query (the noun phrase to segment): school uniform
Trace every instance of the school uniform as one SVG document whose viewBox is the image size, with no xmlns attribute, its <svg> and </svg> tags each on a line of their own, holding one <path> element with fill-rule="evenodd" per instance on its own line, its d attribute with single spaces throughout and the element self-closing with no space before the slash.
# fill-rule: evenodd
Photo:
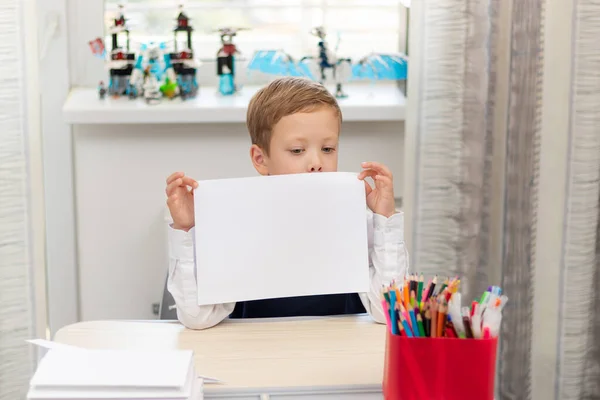
<svg viewBox="0 0 600 400">
<path fill-rule="evenodd" d="M 260 300 L 201 306 L 197 305 L 197 292 L 194 237 L 194 228 L 187 232 L 170 227 L 168 232 L 170 252 L 169 271 L 167 286 L 176 303 L 178 320 L 185 326 L 191 329 L 203 329 L 211 327 L 228 318 L 253 318 L 337 315 L 367 313 L 377 322 L 382 324 L 386 322 L 381 303 L 381 287 L 393 281 L 402 281 L 408 268 L 408 257 L 404 241 L 404 217 L 401 211 L 388 218 L 368 211 L 367 216 L 369 259 L 369 265 L 370 287 L 370 291 L 366 293 L 357 293 L 322 295 Z"/>
</svg>

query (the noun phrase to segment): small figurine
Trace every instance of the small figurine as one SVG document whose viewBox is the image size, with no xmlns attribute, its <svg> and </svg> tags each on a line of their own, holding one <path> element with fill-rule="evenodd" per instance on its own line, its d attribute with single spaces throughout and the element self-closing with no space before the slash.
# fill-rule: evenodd
<svg viewBox="0 0 600 400">
<path fill-rule="evenodd" d="M 126 95 L 131 96 L 130 78 L 134 69 L 135 57 L 135 53 L 130 51 L 130 44 L 129 31 L 126 25 L 126 20 L 123 13 L 123 6 L 120 4 L 118 16 L 114 20 L 114 25 L 109 30 L 112 37 L 111 49 L 107 66 L 110 78 L 108 88 L 108 93 L 115 97 Z M 119 35 L 125 34 L 126 40 L 125 47 L 119 43 Z"/>
<path fill-rule="evenodd" d="M 161 94 L 158 82 L 155 75 L 149 74 L 149 76 L 147 77 L 143 86 L 144 94 L 145 99 L 147 104 L 156 104 L 160 103 Z"/>
<path fill-rule="evenodd" d="M 326 70 L 331 69 L 333 78 L 336 84 L 336 97 L 341 98 L 347 97 L 342 88 L 341 66 L 348 65 L 350 69 L 350 80 L 366 79 L 373 80 L 405 80 L 407 76 L 407 57 L 402 54 L 388 54 L 372 53 L 354 62 L 349 58 L 337 58 L 335 51 L 331 51 L 326 40 L 326 34 L 323 27 L 316 27 L 310 33 L 319 39 L 316 55 L 302 57 L 297 63 L 289 54 L 281 50 L 264 50 L 255 52 L 248 65 L 248 70 L 256 70 L 269 74 L 289 76 L 301 76 L 316 80 L 312 71 L 313 63 L 320 72 L 319 81 L 324 84 L 326 80 Z"/>
<path fill-rule="evenodd" d="M 102 101 L 105 97 L 107 91 L 103 81 L 100 81 L 100 82 L 98 87 L 99 97 Z"/>
<path fill-rule="evenodd" d="M 167 77 L 164 84 L 160 86 L 160 92 L 166 97 L 170 99 L 171 99 L 175 98 L 178 92 L 178 86 L 176 81 L 172 81 L 169 77 Z"/>
<path fill-rule="evenodd" d="M 119 4 L 117 14 L 113 21 L 114 25 L 113 24 L 113 29 L 116 30 L 122 29 L 122 30 L 126 29 L 126 20 L 124 16 L 123 8 L 124 8 L 122 4 Z"/>
<path fill-rule="evenodd" d="M 192 35 L 193 29 L 190 24 L 190 20 L 184 11 L 182 5 L 180 5 L 176 28 L 174 30 L 174 52 L 169 54 L 170 63 L 173 73 L 171 80 L 177 83 L 179 94 L 183 100 L 197 96 L 199 88 L 196 78 L 197 69 L 200 64 L 194 58 L 194 53 L 192 49 Z M 178 34 L 183 32 L 186 36 L 186 40 L 181 50 L 179 47 L 178 38 Z"/>
<path fill-rule="evenodd" d="M 244 30 L 243 28 L 230 28 L 226 27 L 218 30 L 221 40 L 222 45 L 217 54 L 217 73 L 219 77 L 219 92 L 223 95 L 231 95 L 238 91 L 238 88 L 235 83 L 234 56 L 240 53 L 233 42 L 233 39 L 239 31 Z"/>
</svg>

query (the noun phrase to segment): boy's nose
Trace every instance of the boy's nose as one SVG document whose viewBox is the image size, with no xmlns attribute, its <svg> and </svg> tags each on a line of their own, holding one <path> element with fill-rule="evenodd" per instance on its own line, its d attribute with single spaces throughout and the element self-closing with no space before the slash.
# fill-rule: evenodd
<svg viewBox="0 0 600 400">
<path fill-rule="evenodd" d="M 322 164 L 320 161 L 316 160 L 309 165 L 308 171 L 311 172 L 321 172 L 322 170 Z"/>
</svg>

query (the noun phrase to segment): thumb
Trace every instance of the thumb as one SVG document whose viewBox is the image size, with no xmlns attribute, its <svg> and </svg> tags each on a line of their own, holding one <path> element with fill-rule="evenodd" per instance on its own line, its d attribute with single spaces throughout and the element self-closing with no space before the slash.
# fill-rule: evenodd
<svg viewBox="0 0 600 400">
<path fill-rule="evenodd" d="M 366 181 L 364 181 L 366 196 L 368 196 L 372 191 L 373 190 L 369 183 Z"/>
</svg>

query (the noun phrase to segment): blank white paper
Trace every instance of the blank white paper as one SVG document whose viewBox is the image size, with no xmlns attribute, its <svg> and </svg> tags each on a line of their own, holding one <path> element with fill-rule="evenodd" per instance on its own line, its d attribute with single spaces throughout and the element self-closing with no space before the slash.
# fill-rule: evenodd
<svg viewBox="0 0 600 400">
<path fill-rule="evenodd" d="M 59 387 L 66 388 L 70 387 L 89 388 L 139 388 L 155 388 L 177 390 L 183 389 L 187 384 L 189 372 L 193 362 L 193 352 L 181 350 L 172 351 L 98 350 L 82 350 L 76 351 L 56 348 L 50 350 L 41 361 L 31 382 L 37 389 Z"/>
<path fill-rule="evenodd" d="M 195 223 L 198 305 L 309 295 L 369 292 L 369 282 L 366 202 L 364 183 L 357 178 L 357 173 L 328 173 L 300 174 L 232 179 L 201 181 L 195 191 Z"/>
</svg>

